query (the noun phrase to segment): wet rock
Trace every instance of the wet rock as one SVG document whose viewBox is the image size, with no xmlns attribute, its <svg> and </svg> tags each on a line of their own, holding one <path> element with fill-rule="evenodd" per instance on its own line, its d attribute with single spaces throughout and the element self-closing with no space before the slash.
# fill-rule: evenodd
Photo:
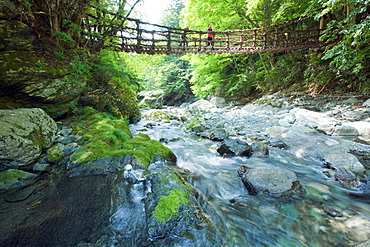
<svg viewBox="0 0 370 247">
<path fill-rule="evenodd" d="M 250 157 L 253 153 L 253 151 L 250 145 L 247 144 L 247 143 L 240 140 L 230 139 L 223 141 L 217 151 L 220 155 L 224 157 L 243 156 Z"/>
<path fill-rule="evenodd" d="M 68 175 L 71 177 L 77 176 L 97 174 L 108 174 L 112 172 L 123 171 L 125 170 L 126 165 L 136 165 L 139 163 L 135 157 L 128 155 L 122 158 L 103 158 L 91 161 L 87 163 L 77 163 L 69 162 L 67 167 L 68 171 Z"/>
<path fill-rule="evenodd" d="M 229 136 L 227 132 L 224 128 L 215 128 L 213 129 L 207 130 L 201 133 L 200 136 L 207 138 L 214 141 L 222 141 L 228 138 Z"/>
<path fill-rule="evenodd" d="M 269 141 L 269 145 L 273 147 L 275 147 L 281 149 L 287 149 L 288 147 L 288 145 L 283 141 L 279 139 L 272 139 Z"/>
<path fill-rule="evenodd" d="M 354 246 L 359 247 L 369 247 L 370 245 L 370 240 L 368 240 L 360 244 Z"/>
<path fill-rule="evenodd" d="M 68 136 L 72 134 L 72 130 L 71 129 L 64 126 L 60 126 L 59 129 L 58 133 L 59 135 L 64 137 Z"/>
<path fill-rule="evenodd" d="M 31 185 L 23 188 L 18 191 L 8 194 L 5 198 L 6 201 L 9 202 L 18 202 L 26 200 L 36 189 L 36 186 L 32 185 Z"/>
<path fill-rule="evenodd" d="M 70 144 L 75 141 L 76 141 L 77 137 L 78 136 L 73 135 L 69 135 L 69 136 L 64 137 L 58 140 L 57 141 L 57 142 L 65 145 Z"/>
<path fill-rule="evenodd" d="M 245 172 L 250 169 L 253 169 L 247 166 L 243 165 L 238 169 L 237 174 L 238 172 L 238 176 L 242 177 Z"/>
<path fill-rule="evenodd" d="M 0 192 L 13 191 L 15 191 L 23 188 L 35 182 L 35 180 L 37 176 L 38 175 L 27 172 L 20 170 L 12 169 L 8 169 L 10 170 L 0 172 Z"/>
<path fill-rule="evenodd" d="M 359 121 L 368 117 L 368 113 L 363 112 L 355 110 L 350 110 L 352 111 L 346 111 L 341 114 L 341 116 L 343 120 L 352 121 Z"/>
<path fill-rule="evenodd" d="M 333 217 L 342 217 L 343 215 L 342 210 L 340 208 L 332 206 L 327 203 L 323 203 L 323 208 L 325 212 L 329 215 Z"/>
<path fill-rule="evenodd" d="M 251 195 L 263 194 L 267 194 L 273 196 L 277 196 L 277 197 L 299 192 L 301 191 L 301 186 L 299 182 L 295 173 L 291 171 L 284 169 L 272 169 L 257 168 L 253 169 L 249 169 L 243 174 L 242 180 Z"/>
<path fill-rule="evenodd" d="M 30 109 L 0 110 L 0 147 L 1 153 L 0 160 L 1 162 L 0 169 L 5 169 L 23 167 L 27 167 L 39 159 L 42 153 L 43 149 L 50 147 L 54 141 L 57 130 L 57 126 L 53 119 L 46 114 L 43 110 L 36 108 Z"/>
<path fill-rule="evenodd" d="M 356 97 L 353 97 L 349 98 L 343 101 L 343 104 L 353 105 L 358 103 L 360 102 Z"/>
<path fill-rule="evenodd" d="M 353 187 L 357 187 L 359 184 L 358 180 L 355 174 L 353 173 L 349 170 L 344 167 L 338 167 L 336 170 L 335 175 L 334 175 L 336 180 L 340 182 L 343 186 L 349 188 Z"/>
<path fill-rule="evenodd" d="M 2 208 L 2 213 L 6 213 L 7 217 L 2 217 L 2 226 L 0 230 L 0 246 L 79 246 L 78 241 L 94 242 L 102 235 L 105 228 L 108 224 L 116 200 L 112 195 L 112 177 L 104 175 L 98 176 L 88 176 L 69 178 L 65 176 L 61 177 L 54 175 L 52 186 L 44 186 L 36 188 L 36 193 L 31 194 L 35 187 L 30 186 L 10 196 L 6 197 L 7 203 Z"/>
<path fill-rule="evenodd" d="M 200 123 L 196 121 L 197 122 L 193 122 L 189 124 L 191 125 L 187 125 L 189 126 L 185 128 L 189 131 L 190 131 L 199 136 L 203 134 L 202 133 L 206 130 L 206 126 L 205 128 L 204 124 Z"/>
<path fill-rule="evenodd" d="M 328 166 L 337 170 L 339 167 L 343 167 L 354 173 L 358 175 L 363 175 L 365 171 L 364 167 L 353 154 L 345 153 L 330 153 L 332 154 L 327 154 L 324 158 L 324 159 Z"/>
<path fill-rule="evenodd" d="M 268 147 L 265 143 L 259 142 L 255 142 L 257 143 L 252 143 L 251 147 L 253 151 L 253 155 L 256 156 L 267 156 L 269 155 L 269 151 Z"/>
<path fill-rule="evenodd" d="M 34 164 L 32 168 L 33 171 L 37 172 L 41 172 L 46 170 L 50 165 L 50 163 L 44 162 L 38 162 Z"/>
</svg>

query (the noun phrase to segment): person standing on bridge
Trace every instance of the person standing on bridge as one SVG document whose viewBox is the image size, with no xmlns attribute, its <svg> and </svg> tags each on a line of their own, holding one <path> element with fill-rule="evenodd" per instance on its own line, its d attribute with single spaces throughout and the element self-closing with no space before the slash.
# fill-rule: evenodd
<svg viewBox="0 0 370 247">
<path fill-rule="evenodd" d="M 184 47 L 188 47 L 187 34 L 188 30 L 189 32 L 189 27 L 187 26 L 184 30 L 184 32 L 182 36 L 181 36 L 183 44 L 184 44 Z"/>
<path fill-rule="evenodd" d="M 208 26 L 207 32 L 208 30 L 208 34 L 207 41 L 208 39 L 207 46 L 210 46 L 213 42 L 212 43 L 213 37 L 213 33 L 214 29 L 213 31 L 212 27 L 210 23 Z"/>
</svg>

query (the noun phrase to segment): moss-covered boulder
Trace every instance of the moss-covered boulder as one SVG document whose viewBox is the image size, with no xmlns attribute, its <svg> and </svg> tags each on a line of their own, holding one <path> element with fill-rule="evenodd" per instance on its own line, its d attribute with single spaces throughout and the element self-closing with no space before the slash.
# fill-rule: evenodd
<svg viewBox="0 0 370 247">
<path fill-rule="evenodd" d="M 70 73 L 70 68 L 66 66 L 54 65 L 49 64 L 42 58 L 37 56 L 33 53 L 28 51 L 4 51 L 0 53 L 0 63 L 4 66 L 0 66 L 0 109 L 6 109 L 14 105 L 27 108 L 33 107 L 42 108 L 50 115 L 54 118 L 61 116 L 71 110 L 78 100 L 85 87 L 85 82 L 76 80 Z"/>
<path fill-rule="evenodd" d="M 68 167 L 70 175 L 97 174 L 121 170 L 128 164 L 135 165 L 145 169 L 154 161 L 159 160 L 168 161 L 172 163 L 176 163 L 176 157 L 172 151 L 161 143 L 155 140 L 151 140 L 148 136 L 141 134 L 133 138 L 128 126 L 127 120 L 115 118 L 107 114 L 94 112 L 91 108 L 86 108 L 85 114 L 82 118 L 82 122 L 74 126 L 74 131 L 83 136 L 81 141 L 85 144 L 70 156 L 70 162 Z"/>
<path fill-rule="evenodd" d="M 31 28 L 25 24 L 19 21 L 13 20 L 8 21 L 6 20 L 0 20 L 0 50 L 38 50 L 37 45 L 36 38 Z"/>
<path fill-rule="evenodd" d="M 82 76 L 78 77 L 73 74 L 74 70 L 73 61 L 66 63 L 58 62 L 56 57 L 49 53 L 44 51 L 40 45 L 43 43 L 35 33 L 32 27 L 18 20 L 12 20 L 9 16 L 6 19 L 0 20 L 0 65 L 0 102 L 0 109 L 27 108 L 41 108 L 54 118 L 60 117 L 74 109 L 82 92 L 85 88 L 86 83 Z M 7 13 L 17 15 L 23 10 L 18 9 L 22 4 L 15 0 L 11 1 L 6 0 L 0 3 L 0 15 Z M 2 6 L 5 2 L 7 6 Z"/>
<path fill-rule="evenodd" d="M 126 83 L 128 79 L 124 82 L 123 78 L 113 78 L 104 88 L 98 89 L 85 95 L 81 97 L 80 104 L 84 106 L 92 106 L 97 110 L 101 112 L 105 112 L 110 114 L 115 117 L 128 119 L 130 123 L 134 123 L 140 120 L 141 116 L 140 110 L 136 98 L 136 93 L 131 86 Z"/>
<path fill-rule="evenodd" d="M 153 91 L 143 91 L 139 93 L 138 93 L 137 97 L 139 101 L 139 106 L 143 108 L 144 107 L 146 107 L 154 109 L 159 109 L 163 107 L 163 99 L 164 91 L 162 90 L 157 90 Z"/>
<path fill-rule="evenodd" d="M 0 110 L 0 154 L 1 152 L 0 161 L 0 170 L 6 170 L 10 168 L 27 167 L 31 165 L 38 159 L 44 150 L 53 144 L 57 130 L 57 126 L 53 119 L 49 116 L 41 109 L 36 108 L 30 109 L 23 109 L 7 110 Z"/>
<path fill-rule="evenodd" d="M 37 176 L 37 175 L 20 170 L 12 169 L 9 170 L 0 172 L 0 192 L 3 192 L 12 190 L 16 190 L 24 187 L 34 182 L 34 180 Z"/>
</svg>

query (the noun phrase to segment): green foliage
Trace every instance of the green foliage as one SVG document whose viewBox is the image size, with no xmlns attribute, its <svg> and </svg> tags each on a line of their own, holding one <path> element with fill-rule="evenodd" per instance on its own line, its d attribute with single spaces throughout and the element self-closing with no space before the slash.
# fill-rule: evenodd
<svg viewBox="0 0 370 247">
<path fill-rule="evenodd" d="M 159 67 L 164 63 L 165 55 L 158 55 L 136 54 L 123 54 L 122 52 L 121 56 L 125 61 L 130 69 L 138 76 L 138 80 L 140 83 L 140 90 L 155 90 L 159 88 L 162 80 L 161 74 L 161 70 Z"/>
<path fill-rule="evenodd" d="M 211 56 L 203 56 L 195 55 L 186 57 L 190 62 L 194 72 L 191 80 L 193 92 L 200 97 L 210 95 L 231 96 L 239 98 L 254 93 L 255 89 L 264 92 L 283 90 L 311 90 L 315 92 L 320 92 L 324 89 L 342 87 L 367 93 L 370 91 L 369 76 L 370 66 L 369 57 L 370 47 L 368 46 L 370 34 L 369 0 L 322 0 L 318 1 L 288 0 L 253 0 L 249 1 L 241 0 L 234 1 L 208 0 L 201 1 L 187 0 L 187 4 L 183 15 L 185 24 L 189 25 L 190 29 L 204 29 L 208 23 L 212 23 L 216 30 L 223 30 L 259 27 L 281 22 L 299 17 L 314 16 L 318 18 L 328 14 L 332 20 L 327 29 L 323 34 L 322 40 L 329 42 L 339 41 L 337 44 L 329 47 L 320 61 L 315 60 L 317 54 L 312 51 L 306 54 L 300 51 L 296 52 L 242 56 L 219 55 Z M 312 28 L 318 27 L 319 22 L 307 24 Z"/>
<path fill-rule="evenodd" d="M 368 57 L 370 57 L 370 49 L 369 45 L 370 39 L 370 9 L 369 7 L 370 1 L 366 0 L 357 1 L 351 0 L 347 0 L 346 2 L 330 1 L 324 1 L 325 8 L 322 13 L 324 14 L 330 11 L 336 11 L 344 7 L 346 7 L 350 11 L 348 16 L 342 20 L 334 20 L 329 24 L 327 29 L 323 32 L 322 40 L 329 42 L 339 38 L 339 42 L 326 50 L 322 59 L 325 60 L 330 61 L 330 65 L 337 70 L 337 78 L 347 81 L 347 87 L 350 89 L 358 89 L 365 93 L 370 93 L 370 87 L 369 83 L 370 75 L 370 63 Z"/>
<path fill-rule="evenodd" d="M 185 7 L 184 2 L 183 0 L 172 0 L 171 4 L 170 5 L 164 12 L 163 16 L 162 16 L 159 24 L 164 25 L 169 27 L 180 28 L 181 28 L 180 23 L 180 17 L 182 9 Z"/>
<path fill-rule="evenodd" d="M 92 75 L 91 76 L 91 71 L 93 67 L 92 63 L 85 59 L 87 57 L 83 50 L 77 50 L 75 51 L 80 53 L 81 54 L 74 55 L 71 60 L 70 63 L 72 68 L 71 75 L 76 79 L 90 79 Z"/>
<path fill-rule="evenodd" d="M 251 66 L 246 56 L 234 55 L 197 55 L 190 57 L 190 61 L 193 71 L 193 76 L 190 81 L 193 85 L 192 88 L 196 96 L 203 97 L 209 95 L 241 97 L 249 94 L 251 90 L 255 87 L 255 83 L 250 76 L 250 72 L 255 69 Z"/>
<path fill-rule="evenodd" d="M 140 120 L 140 113 L 136 99 L 136 93 L 140 86 L 138 76 L 129 68 L 124 59 L 117 54 L 109 51 L 103 51 L 93 63 L 86 64 L 92 67 L 92 72 L 91 79 L 88 86 L 88 93 L 84 99 L 89 102 L 89 104 L 94 106 L 97 110 L 111 114 L 117 117 L 123 117 L 129 119 L 131 123 Z M 85 71 L 82 69 L 90 69 L 87 67 L 80 66 L 80 72 Z"/>
<path fill-rule="evenodd" d="M 66 44 L 73 45 L 75 44 L 75 40 L 69 35 L 66 33 L 58 31 L 58 32 L 53 33 L 52 36 L 53 37 L 58 41 L 62 42 Z"/>
<path fill-rule="evenodd" d="M 165 96 L 168 95 L 177 94 L 188 95 L 192 95 L 190 87 L 191 70 L 189 62 L 176 55 L 166 56 L 162 64 L 160 64 L 161 81 L 160 88 L 164 90 Z"/>
</svg>

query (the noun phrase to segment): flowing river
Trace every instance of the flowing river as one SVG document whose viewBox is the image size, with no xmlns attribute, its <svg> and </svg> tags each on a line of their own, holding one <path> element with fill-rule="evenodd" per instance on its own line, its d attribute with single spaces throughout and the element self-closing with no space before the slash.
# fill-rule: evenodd
<svg viewBox="0 0 370 247">
<path fill-rule="evenodd" d="M 178 159 L 177 165 L 188 172 L 187 179 L 206 199 L 199 202 L 214 228 L 221 235 L 221 241 L 213 246 L 349 246 L 368 239 L 370 232 L 370 214 L 369 199 L 350 196 L 350 190 L 344 188 L 336 181 L 328 179 L 324 174 L 322 165 L 304 158 L 298 158 L 293 154 L 277 148 L 269 147 L 269 157 L 253 157 L 247 158 L 241 157 L 223 158 L 216 151 L 216 147 L 219 143 L 184 132 L 180 126 L 164 122 L 152 124 L 152 128 L 146 128 L 147 124 L 154 121 L 143 120 L 138 123 L 130 126 L 133 134 L 144 133 L 156 140 L 166 140 L 165 145 L 174 151 Z M 282 198 L 275 198 L 263 195 L 255 196 L 249 194 L 237 173 L 238 168 L 242 165 L 246 165 L 253 168 L 284 168 L 295 172 L 305 191 L 304 195 Z M 201 240 L 197 239 L 198 246 L 204 246 Z"/>
</svg>

